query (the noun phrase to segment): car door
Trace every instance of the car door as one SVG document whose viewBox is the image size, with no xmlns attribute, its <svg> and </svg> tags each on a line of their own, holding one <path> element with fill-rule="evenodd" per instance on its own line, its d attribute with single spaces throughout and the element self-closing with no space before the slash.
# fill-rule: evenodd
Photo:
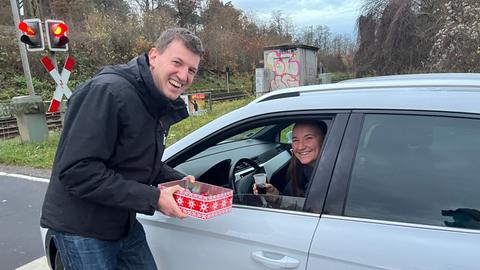
<svg viewBox="0 0 480 270">
<path fill-rule="evenodd" d="M 473 269 L 478 269 L 477 256 L 480 249 L 480 198 L 477 193 L 480 188 L 478 157 L 480 153 L 480 116 L 447 113 L 358 111 L 352 115 L 341 148 L 330 186 L 325 207 L 314 236 L 308 262 L 307 269 Z"/>
<path fill-rule="evenodd" d="M 313 236 L 318 223 L 321 206 L 315 204 L 324 201 L 325 193 L 315 191 L 315 199 L 310 198 L 307 191 L 307 198 L 308 204 L 295 210 L 290 210 L 269 206 L 254 206 L 241 203 L 235 203 L 230 213 L 218 216 L 206 221 L 195 219 L 189 217 L 183 220 L 168 217 L 158 213 L 152 216 L 142 216 L 138 217 L 144 226 L 149 244 L 156 260 L 159 269 L 232 269 L 306 269 L 308 254 Z M 336 156 L 348 117 L 346 113 L 330 114 L 331 120 L 327 137 L 324 142 L 321 158 L 317 165 L 317 170 L 324 169 L 323 173 L 314 175 L 315 181 L 323 177 L 330 177 Z M 293 120 L 298 119 L 298 115 L 287 115 L 271 116 L 267 119 L 263 118 L 254 120 L 259 121 L 264 125 L 269 125 L 269 119 Z M 237 124 L 246 128 L 253 123 L 247 122 Z M 312 115 L 302 112 L 303 116 Z M 268 173 L 271 168 L 265 167 Z M 236 127 L 230 126 L 229 131 Z"/>
</svg>

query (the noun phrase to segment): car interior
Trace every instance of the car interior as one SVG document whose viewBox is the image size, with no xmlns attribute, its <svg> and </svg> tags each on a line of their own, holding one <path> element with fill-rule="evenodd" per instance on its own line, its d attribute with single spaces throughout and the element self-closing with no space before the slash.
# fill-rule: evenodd
<svg viewBox="0 0 480 270">
<path fill-rule="evenodd" d="M 279 191 L 283 190 L 287 182 L 285 178 L 291 157 L 291 130 L 295 121 L 283 119 L 267 123 L 259 123 L 255 125 L 246 125 L 242 128 L 229 130 L 203 144 L 202 149 L 197 149 L 197 153 L 190 157 L 186 156 L 184 161 L 177 165 L 175 169 L 188 174 L 194 175 L 198 181 L 229 188 L 234 189 L 234 203 L 253 206 L 266 206 L 265 201 L 259 199 L 258 195 L 253 195 L 254 173 L 266 173 L 268 182 L 275 186 Z M 332 119 L 314 119 L 328 127 Z"/>
</svg>

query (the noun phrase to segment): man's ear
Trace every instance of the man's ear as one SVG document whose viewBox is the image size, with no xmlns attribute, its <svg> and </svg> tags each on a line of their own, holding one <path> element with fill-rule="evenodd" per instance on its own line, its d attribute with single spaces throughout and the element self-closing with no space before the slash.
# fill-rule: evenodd
<svg viewBox="0 0 480 270">
<path fill-rule="evenodd" d="M 158 50 L 155 48 L 151 48 L 148 53 L 148 55 L 149 63 L 153 63 L 153 62 L 156 58 L 157 56 L 158 58 Z"/>
</svg>

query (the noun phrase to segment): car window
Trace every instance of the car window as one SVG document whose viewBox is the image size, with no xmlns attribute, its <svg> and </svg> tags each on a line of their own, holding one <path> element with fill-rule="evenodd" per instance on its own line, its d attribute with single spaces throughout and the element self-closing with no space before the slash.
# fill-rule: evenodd
<svg viewBox="0 0 480 270">
<path fill-rule="evenodd" d="M 296 188 L 292 186 L 288 172 L 292 155 L 288 134 L 292 129 L 295 120 L 282 120 L 276 119 L 268 122 L 263 121 L 261 126 L 255 126 L 254 122 L 244 127 L 247 129 L 239 129 L 237 134 L 229 135 L 227 139 L 208 147 L 199 153 L 189 158 L 184 162 L 178 165 L 175 169 L 190 174 L 195 175 L 198 181 L 204 182 L 229 188 L 233 187 L 232 178 L 235 178 L 234 189 L 234 204 L 266 208 L 300 211 L 303 211 L 308 184 L 313 174 L 315 163 L 310 166 L 307 177 L 303 177 L 304 170 L 299 171 L 301 175 L 297 178 L 302 189 L 300 196 Z M 267 182 L 277 189 L 277 194 L 253 195 L 254 173 L 267 173 Z M 316 120 L 322 127 L 326 127 L 331 122 L 331 118 L 323 120 Z M 245 159 L 257 164 L 260 168 L 254 168 L 251 163 L 241 161 Z"/>
<path fill-rule="evenodd" d="M 290 125 L 286 128 L 281 131 L 280 136 L 280 142 L 286 144 L 291 144 L 292 142 L 292 131 L 293 125 L 294 124 Z"/>
<path fill-rule="evenodd" d="M 348 216 L 393 221 L 462 228 L 480 229 L 480 198 L 477 193 L 480 188 L 480 166 L 478 166 L 478 157 L 480 153 L 480 119 L 405 115 L 373 115 L 366 115 L 352 171 L 344 214 Z"/>
<path fill-rule="evenodd" d="M 254 128 L 240 133 L 233 136 L 219 143 L 225 143 L 235 141 L 243 140 L 248 139 L 253 137 L 263 129 L 265 127 L 257 127 L 259 128 Z"/>
</svg>

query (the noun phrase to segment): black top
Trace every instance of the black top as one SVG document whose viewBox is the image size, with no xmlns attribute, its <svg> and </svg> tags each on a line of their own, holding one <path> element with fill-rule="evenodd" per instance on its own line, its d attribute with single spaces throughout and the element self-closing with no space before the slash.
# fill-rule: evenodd
<svg viewBox="0 0 480 270">
<path fill-rule="evenodd" d="M 69 100 L 63 130 L 55 157 L 52 173 L 42 209 L 41 226 L 63 232 L 89 237 L 108 240 L 119 239 L 126 235 L 134 223 L 136 212 L 153 215 L 160 193 L 156 186 L 159 182 L 181 179 L 184 175 L 165 165 L 161 160 L 164 149 L 164 139 L 171 125 L 187 117 L 186 105 L 180 97 L 175 102 L 168 99 L 156 89 L 153 82 L 147 56 L 143 55 L 133 59 L 127 64 L 106 67 L 90 80 L 78 87 Z"/>
<path fill-rule="evenodd" d="M 306 165 L 302 165 L 303 174 L 301 180 L 300 185 L 298 186 L 303 186 L 303 191 L 306 191 L 309 182 L 313 171 L 313 167 Z M 287 196 L 295 196 L 293 186 L 293 181 L 290 179 L 288 183 L 286 185 L 281 194 Z"/>
</svg>

